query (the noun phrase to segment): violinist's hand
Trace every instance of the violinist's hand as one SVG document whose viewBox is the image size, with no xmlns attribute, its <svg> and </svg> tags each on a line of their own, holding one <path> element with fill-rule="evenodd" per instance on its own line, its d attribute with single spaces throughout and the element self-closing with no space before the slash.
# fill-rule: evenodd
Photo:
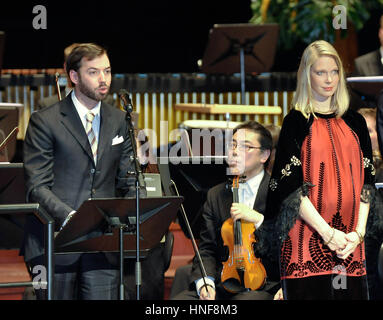
<svg viewBox="0 0 383 320">
<path fill-rule="evenodd" d="M 261 221 L 263 220 L 263 215 L 242 203 L 232 203 L 230 213 L 233 220 L 234 221 L 238 220 L 236 219 L 241 219 L 245 221 L 252 222 L 255 224 L 257 224 Z"/>
<path fill-rule="evenodd" d="M 211 286 L 203 286 L 200 291 L 200 300 L 215 300 L 216 293 L 215 289 Z"/>
<path fill-rule="evenodd" d="M 273 300 L 284 300 L 283 297 L 283 292 L 281 287 L 276 294 L 274 296 Z"/>
</svg>

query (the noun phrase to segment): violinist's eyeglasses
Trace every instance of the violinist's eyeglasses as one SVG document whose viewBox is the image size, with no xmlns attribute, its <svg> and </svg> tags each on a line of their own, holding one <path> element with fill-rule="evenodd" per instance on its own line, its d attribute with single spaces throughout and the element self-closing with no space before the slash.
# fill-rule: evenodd
<svg viewBox="0 0 383 320">
<path fill-rule="evenodd" d="M 244 151 L 249 152 L 254 149 L 264 149 L 261 147 L 253 146 L 245 144 L 238 144 L 235 142 L 230 142 L 228 145 L 229 149 L 233 150 L 237 149 L 242 152 Z"/>
</svg>

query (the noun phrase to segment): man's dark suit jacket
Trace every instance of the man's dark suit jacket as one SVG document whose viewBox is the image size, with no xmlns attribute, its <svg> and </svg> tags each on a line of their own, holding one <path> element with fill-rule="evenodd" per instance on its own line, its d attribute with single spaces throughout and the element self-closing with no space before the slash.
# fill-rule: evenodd
<svg viewBox="0 0 383 320">
<path fill-rule="evenodd" d="M 89 142 L 83 125 L 73 103 L 70 94 L 65 99 L 51 106 L 35 112 L 31 115 L 24 143 L 24 159 L 26 190 L 26 197 L 28 202 L 38 203 L 55 219 L 55 230 L 58 231 L 67 216 L 70 212 L 79 208 L 84 201 L 90 198 L 106 198 L 127 195 L 130 187 L 134 195 L 134 180 L 126 178 L 128 171 L 132 171 L 133 167 L 131 162 L 132 148 L 128 133 L 128 128 L 124 112 L 103 102 L 101 104 L 100 114 L 101 118 L 99 136 L 97 166 L 94 162 Z M 26 261 L 43 254 L 43 230 L 41 224 L 35 217 L 30 217 L 27 223 L 22 252 Z M 123 137 L 123 143 L 114 143 L 117 137 Z"/>
<path fill-rule="evenodd" d="M 376 50 L 361 56 L 355 59 L 355 69 L 353 75 L 358 76 L 379 76 L 383 75 L 383 66 L 381 60 L 382 56 L 381 58 L 380 49 Z"/>
<path fill-rule="evenodd" d="M 221 234 L 221 229 L 222 225 L 230 216 L 230 210 L 233 200 L 231 186 L 227 187 L 227 183 L 221 183 L 208 191 L 207 198 L 203 210 L 202 223 L 200 236 L 199 251 L 205 267 L 207 275 L 215 278 L 216 282 L 220 281 L 222 266 L 221 261 L 227 261 L 228 253 L 224 246 Z M 261 182 L 254 204 L 254 209 L 261 213 L 265 213 L 266 199 L 270 177 L 266 172 Z M 279 276 L 278 265 L 261 257 L 269 279 L 279 282 Z M 202 277 L 196 257 L 193 262 L 192 273 L 190 279 L 191 283 Z"/>
</svg>

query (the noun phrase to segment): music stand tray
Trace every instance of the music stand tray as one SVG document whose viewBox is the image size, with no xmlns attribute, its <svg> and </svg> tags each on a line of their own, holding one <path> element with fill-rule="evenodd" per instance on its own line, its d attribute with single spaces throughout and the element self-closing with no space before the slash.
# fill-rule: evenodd
<svg viewBox="0 0 383 320">
<path fill-rule="evenodd" d="M 119 252 L 119 230 L 111 229 L 107 219 L 118 217 L 127 227 L 124 233 L 124 251 L 135 255 L 136 249 L 136 236 L 135 232 L 136 216 L 136 198 L 112 198 L 108 199 L 91 199 L 84 202 L 77 212 L 57 235 L 55 239 L 55 253 L 92 252 Z M 156 198 L 140 198 L 140 253 L 142 249 L 143 255 L 160 242 L 160 241 L 167 231 L 170 224 L 175 219 L 179 207 L 183 200 L 183 197 L 160 197 Z"/>
</svg>

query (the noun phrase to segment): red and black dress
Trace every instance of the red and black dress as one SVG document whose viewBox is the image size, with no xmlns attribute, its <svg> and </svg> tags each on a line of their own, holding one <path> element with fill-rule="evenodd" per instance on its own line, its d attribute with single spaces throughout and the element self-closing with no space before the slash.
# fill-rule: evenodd
<svg viewBox="0 0 383 320">
<path fill-rule="evenodd" d="M 371 146 L 365 121 L 359 114 L 349 110 L 341 119 L 334 114 L 328 115 L 317 114 L 307 119 L 298 111 L 292 110 L 285 118 L 281 131 L 268 197 L 267 212 L 268 216 L 277 216 L 278 235 L 281 241 L 280 252 L 280 269 L 284 299 L 368 299 L 368 293 L 364 247 L 363 243 L 345 260 L 339 258 L 324 243 L 320 235 L 298 216 L 301 194 L 307 196 L 320 214 L 331 226 L 346 233 L 354 231 L 357 224 L 361 194 L 365 188 L 373 189 L 374 173 Z"/>
</svg>

